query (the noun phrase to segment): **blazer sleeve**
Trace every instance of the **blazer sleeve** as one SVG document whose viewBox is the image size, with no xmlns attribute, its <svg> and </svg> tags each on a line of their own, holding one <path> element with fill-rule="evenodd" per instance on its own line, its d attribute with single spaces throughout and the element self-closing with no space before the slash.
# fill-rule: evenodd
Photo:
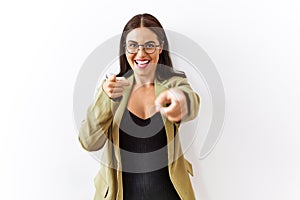
<svg viewBox="0 0 300 200">
<path fill-rule="evenodd" d="M 180 122 L 184 122 L 189 121 L 197 117 L 200 107 L 200 98 L 198 94 L 194 91 L 193 90 L 188 82 L 187 78 L 181 78 L 179 79 L 177 78 L 173 87 L 177 88 L 182 90 L 187 98 L 188 114 L 184 117 L 182 118 Z"/>
<path fill-rule="evenodd" d="M 88 151 L 95 151 L 101 149 L 104 145 L 108 137 L 109 129 L 112 123 L 112 117 L 113 119 L 111 108 L 111 100 L 102 89 L 102 86 L 98 94 L 92 104 L 88 108 L 86 113 L 86 117 L 81 123 L 79 131 L 79 140 L 83 148 Z"/>
</svg>

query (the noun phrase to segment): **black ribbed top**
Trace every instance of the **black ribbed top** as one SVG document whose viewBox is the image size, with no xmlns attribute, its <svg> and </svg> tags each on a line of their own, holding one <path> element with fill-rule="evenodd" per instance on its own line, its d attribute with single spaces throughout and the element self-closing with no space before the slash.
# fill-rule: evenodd
<svg viewBox="0 0 300 200">
<path fill-rule="evenodd" d="M 167 142 L 166 133 L 160 113 L 157 113 L 149 118 L 145 119 L 141 119 L 126 109 L 122 119 L 119 132 L 120 134 L 120 143 L 122 164 L 123 196 L 123 200 L 180 200 L 180 199 L 170 179 L 168 169 L 168 164 Z"/>
</svg>

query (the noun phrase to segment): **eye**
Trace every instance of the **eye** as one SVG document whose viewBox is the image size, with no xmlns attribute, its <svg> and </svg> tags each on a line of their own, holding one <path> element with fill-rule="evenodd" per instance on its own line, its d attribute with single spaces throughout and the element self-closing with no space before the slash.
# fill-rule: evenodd
<svg viewBox="0 0 300 200">
<path fill-rule="evenodd" d="M 137 48 L 138 44 L 137 46 L 137 43 L 129 43 L 128 46 L 130 48 Z"/>
<path fill-rule="evenodd" d="M 155 48 L 155 44 L 153 43 L 146 43 L 145 46 L 145 48 Z"/>
</svg>

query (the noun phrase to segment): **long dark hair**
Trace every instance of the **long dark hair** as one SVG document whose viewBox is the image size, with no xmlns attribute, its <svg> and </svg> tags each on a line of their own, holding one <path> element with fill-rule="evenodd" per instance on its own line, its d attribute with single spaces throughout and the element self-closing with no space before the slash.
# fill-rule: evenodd
<svg viewBox="0 0 300 200">
<path fill-rule="evenodd" d="M 119 53 L 120 53 L 119 59 L 120 67 L 120 73 L 116 76 L 128 76 L 132 74 L 131 68 L 127 60 L 125 51 L 126 39 L 127 36 L 130 31 L 136 28 L 144 27 L 148 28 L 156 34 L 158 38 L 160 45 L 163 41 L 163 49 L 159 56 L 158 65 L 156 71 L 157 78 L 161 81 L 169 78 L 175 76 L 186 77 L 184 73 L 179 71 L 174 71 L 172 61 L 169 54 L 169 44 L 164 30 L 161 24 L 155 17 L 150 14 L 145 13 L 143 14 L 139 14 L 130 19 L 125 26 L 122 33 L 120 41 Z"/>
</svg>

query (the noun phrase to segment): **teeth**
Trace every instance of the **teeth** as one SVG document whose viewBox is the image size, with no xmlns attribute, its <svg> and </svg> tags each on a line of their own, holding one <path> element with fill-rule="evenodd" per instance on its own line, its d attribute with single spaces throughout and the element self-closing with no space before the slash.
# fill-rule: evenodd
<svg viewBox="0 0 300 200">
<path fill-rule="evenodd" d="M 142 64 L 140 65 L 144 64 L 146 64 L 150 61 L 149 60 L 141 61 L 136 60 L 137 65 L 138 64 Z"/>
</svg>

